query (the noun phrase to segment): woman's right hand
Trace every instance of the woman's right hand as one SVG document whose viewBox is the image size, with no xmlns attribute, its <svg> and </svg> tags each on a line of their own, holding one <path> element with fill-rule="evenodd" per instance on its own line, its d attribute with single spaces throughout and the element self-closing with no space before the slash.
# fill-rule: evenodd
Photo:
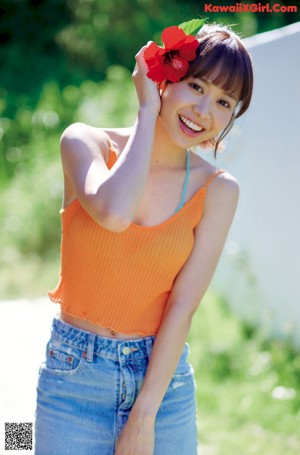
<svg viewBox="0 0 300 455">
<path fill-rule="evenodd" d="M 161 105 L 161 100 L 159 90 L 160 89 L 159 85 L 153 81 L 147 76 L 148 68 L 144 58 L 144 50 L 150 46 L 151 42 L 149 41 L 146 46 L 143 46 L 139 52 L 135 56 L 136 61 L 136 65 L 132 75 L 136 90 L 139 101 L 140 107 L 143 108 L 153 109 L 156 115 L 158 115 L 160 111 Z"/>
</svg>

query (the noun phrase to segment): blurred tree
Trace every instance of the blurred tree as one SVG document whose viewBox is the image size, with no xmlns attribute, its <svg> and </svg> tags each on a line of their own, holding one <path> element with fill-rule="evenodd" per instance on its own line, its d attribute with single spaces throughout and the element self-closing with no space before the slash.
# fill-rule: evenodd
<svg viewBox="0 0 300 455">
<path fill-rule="evenodd" d="M 198 12 L 195 11 L 196 0 L 188 0 L 183 3 L 176 0 L 166 0 L 162 2 L 158 0 L 133 0 L 129 1 L 119 0 L 78 0 L 74 1 L 70 0 L 68 5 L 75 20 L 58 35 L 58 42 L 73 61 L 77 61 L 98 78 L 104 75 L 106 68 L 112 64 L 118 63 L 132 69 L 134 65 L 134 56 L 141 46 L 158 33 L 157 39 L 160 40 L 160 31 L 167 26 L 175 24 L 199 14 L 199 6 L 197 5 Z"/>
<path fill-rule="evenodd" d="M 204 5 L 197 0 L 187 0 L 183 2 L 176 0 L 82 0 L 0 0 L 0 57 L 2 64 L 2 70 L 0 74 L 0 111 L 6 116 L 13 117 L 19 104 L 34 106 L 37 101 L 44 82 L 48 80 L 56 80 L 61 88 L 71 84 L 79 85 L 83 79 L 102 80 L 105 76 L 105 71 L 112 64 L 120 64 L 130 69 L 134 67 L 134 55 L 149 39 L 160 40 L 160 32 L 164 27 L 176 24 L 194 17 L 205 16 L 211 21 L 218 21 L 235 24 L 235 30 L 247 36 L 263 31 L 282 26 L 300 19 L 299 13 L 240 13 L 204 13 Z M 224 0 L 223 4 L 230 5 L 236 4 L 235 0 Z M 275 3 L 289 4 L 291 0 L 279 1 Z"/>
<path fill-rule="evenodd" d="M 197 0 L 186 0 L 182 2 L 178 0 L 121 0 L 68 0 L 68 6 L 72 12 L 73 21 L 58 34 L 57 41 L 72 62 L 76 62 L 85 69 L 90 78 L 100 78 L 104 75 L 106 68 L 112 64 L 118 63 L 132 69 L 134 65 L 134 54 L 150 39 L 160 42 L 160 32 L 167 26 L 177 24 L 195 17 L 207 17 L 209 21 L 218 21 L 228 24 L 234 24 L 234 29 L 243 36 L 247 36 L 283 26 L 300 19 L 300 13 L 204 13 L 204 3 Z M 221 2 L 213 0 L 212 4 L 236 5 L 237 0 L 225 0 Z M 270 4 L 291 4 L 291 0 L 271 0 Z M 249 0 L 244 3 L 252 3 Z"/>
<path fill-rule="evenodd" d="M 15 113 L 17 96 L 22 95 L 22 104 L 35 104 L 39 96 L 40 90 L 45 80 L 53 75 L 55 79 L 59 67 L 63 66 L 64 58 L 55 41 L 56 34 L 69 23 L 71 19 L 70 12 L 62 0 L 0 0 L 0 56 L 2 64 L 2 70 L 0 74 L 0 83 L 2 99 L 2 108 L 6 106 L 5 115 L 12 118 Z M 3 106 L 3 98 L 7 101 Z"/>
</svg>

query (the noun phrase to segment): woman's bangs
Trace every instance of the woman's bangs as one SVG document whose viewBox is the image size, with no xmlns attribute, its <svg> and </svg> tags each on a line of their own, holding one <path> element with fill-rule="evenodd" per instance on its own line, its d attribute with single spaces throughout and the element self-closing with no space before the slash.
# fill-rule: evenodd
<svg viewBox="0 0 300 455">
<path fill-rule="evenodd" d="M 233 50 L 225 46 L 220 46 L 219 48 L 215 48 L 212 52 L 203 53 L 190 65 L 189 76 L 206 79 L 223 90 L 223 91 L 233 95 L 239 100 L 243 91 L 245 74 L 244 64 L 243 63 L 240 56 Z"/>
</svg>

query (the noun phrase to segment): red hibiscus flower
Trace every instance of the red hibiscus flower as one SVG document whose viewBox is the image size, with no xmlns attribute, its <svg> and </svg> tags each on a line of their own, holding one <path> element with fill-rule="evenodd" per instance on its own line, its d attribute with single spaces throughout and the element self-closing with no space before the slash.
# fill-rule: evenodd
<svg viewBox="0 0 300 455">
<path fill-rule="evenodd" d="M 179 82 L 184 77 L 188 70 L 189 66 L 188 62 L 194 60 L 196 57 L 196 50 L 198 46 L 198 41 L 194 36 L 185 34 L 183 30 L 176 26 L 172 26 L 165 29 L 162 33 L 162 40 L 164 44 L 164 47 L 159 47 L 156 43 L 152 43 L 144 52 L 144 57 L 148 67 L 148 71 L 147 76 L 155 82 L 161 82 L 167 80 L 173 82 Z"/>
</svg>

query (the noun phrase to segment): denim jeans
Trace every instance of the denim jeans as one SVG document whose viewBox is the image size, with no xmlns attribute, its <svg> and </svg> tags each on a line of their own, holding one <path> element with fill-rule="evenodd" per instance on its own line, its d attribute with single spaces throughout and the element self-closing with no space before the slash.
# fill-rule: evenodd
<svg viewBox="0 0 300 455">
<path fill-rule="evenodd" d="M 133 340 L 109 339 L 74 327 L 60 320 L 55 317 L 50 339 L 46 351 L 46 361 L 40 368 L 37 390 L 37 402 L 35 428 L 35 455 L 113 455 L 117 438 L 126 422 L 143 382 L 155 337 L 145 337 Z M 195 381 L 192 367 L 188 362 L 189 347 L 186 343 L 182 355 L 158 412 L 155 425 L 155 444 L 154 455 L 197 455 L 197 416 L 195 398 Z"/>
</svg>

